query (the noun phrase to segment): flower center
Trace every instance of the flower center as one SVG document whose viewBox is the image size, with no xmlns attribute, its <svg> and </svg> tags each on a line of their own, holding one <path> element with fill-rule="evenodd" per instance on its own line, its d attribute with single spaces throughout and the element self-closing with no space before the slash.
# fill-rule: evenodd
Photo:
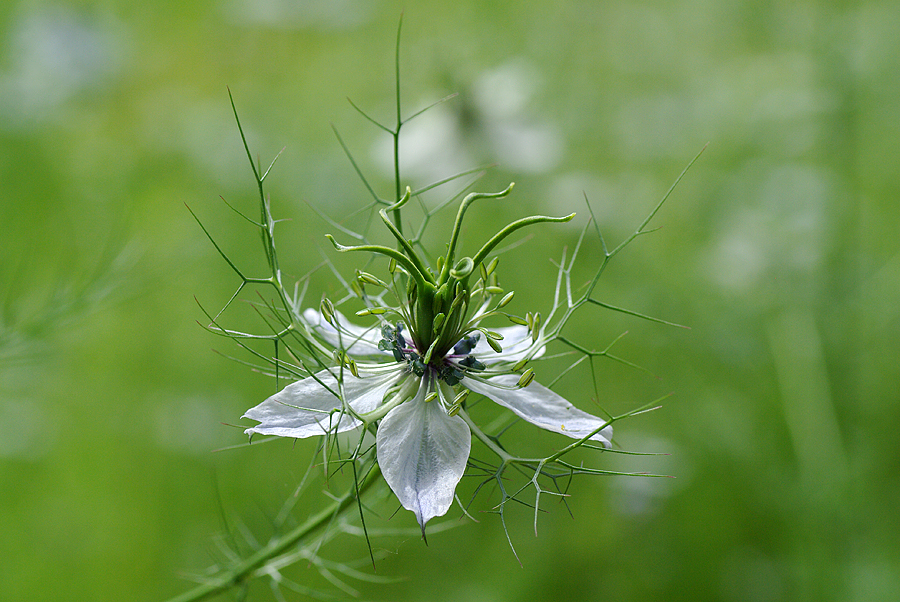
<svg viewBox="0 0 900 602">
<path fill-rule="evenodd" d="M 390 351 L 397 362 L 406 362 L 409 370 L 420 377 L 424 375 L 429 365 L 435 372 L 439 378 L 451 386 L 457 385 L 467 372 L 481 372 L 487 367 L 471 353 L 477 345 L 480 333 L 476 333 L 460 340 L 453 348 L 452 353 L 439 357 L 432 357 L 427 363 L 425 357 L 419 354 L 415 348 L 407 342 L 402 333 L 404 327 L 403 323 L 399 322 L 393 327 L 389 324 L 384 324 L 381 330 L 382 338 L 378 344 L 378 348 L 383 351 Z"/>
</svg>

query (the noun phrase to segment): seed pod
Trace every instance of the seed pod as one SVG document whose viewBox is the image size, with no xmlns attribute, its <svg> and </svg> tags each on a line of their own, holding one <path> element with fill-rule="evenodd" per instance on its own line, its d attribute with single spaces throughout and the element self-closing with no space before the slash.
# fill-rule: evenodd
<svg viewBox="0 0 900 602">
<path fill-rule="evenodd" d="M 439 313 L 434 317 L 433 324 L 433 330 L 434 334 L 439 333 L 442 326 L 444 322 L 446 317 L 444 313 Z"/>
</svg>

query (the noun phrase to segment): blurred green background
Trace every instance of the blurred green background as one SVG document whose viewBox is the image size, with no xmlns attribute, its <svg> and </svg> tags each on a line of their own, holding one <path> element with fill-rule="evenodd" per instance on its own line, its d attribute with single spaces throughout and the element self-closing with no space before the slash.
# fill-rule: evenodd
<svg viewBox="0 0 900 602">
<path fill-rule="evenodd" d="M 379 576 L 403 578 L 392 585 L 348 580 L 364 599 L 379 600 L 796 600 L 900 600 L 900 462 L 898 184 L 900 13 L 894 1 L 419 2 L 405 7 L 401 65 L 406 114 L 454 91 L 461 96 L 410 124 L 404 174 L 414 188 L 459 169 L 497 162 L 477 187 L 491 191 L 517 181 L 510 200 L 469 213 L 472 241 L 529 212 L 581 213 L 586 192 L 611 244 L 627 237 L 697 151 L 711 144 L 653 223 L 662 230 L 639 239 L 612 264 L 595 295 L 606 302 L 692 326 L 688 332 L 589 307 L 572 331 L 582 343 L 599 349 L 627 330 L 616 351 L 652 374 L 604 361 L 598 365 L 603 407 L 618 414 L 674 392 L 659 411 L 617 425 L 619 447 L 668 455 L 632 458 L 603 455 L 595 465 L 673 475 L 672 479 L 611 478 L 574 480 L 569 507 L 549 504 L 534 538 L 529 510 L 509 514 L 508 529 L 524 566 L 517 564 L 487 496 L 476 501 L 473 522 L 430 536 L 427 548 L 416 535 L 375 537 Z M 321 234 L 331 230 L 308 205 L 339 219 L 368 198 L 333 135 L 332 122 L 383 195 L 389 195 L 388 139 L 347 105 L 346 97 L 390 123 L 398 2 L 253 0 L 136 3 L 8 1 L 0 9 L 0 547 L 0 600 L 160 600 L 189 588 L 183 575 L 200 571 L 222 555 L 218 542 L 231 530 L 239 541 L 265 540 L 272 519 L 305 473 L 314 443 L 282 441 L 247 448 L 237 418 L 273 391 L 274 382 L 219 355 L 241 353 L 201 328 L 202 306 L 217 310 L 238 283 L 185 208 L 188 203 L 231 256 L 251 271 L 262 266 L 256 233 L 217 198 L 253 212 L 253 183 L 228 104 L 226 85 L 233 92 L 254 152 L 265 162 L 286 146 L 268 183 L 280 229 L 284 271 L 299 277 L 332 253 Z M 554 276 L 553 259 L 578 236 L 575 226 L 546 228 L 501 262 L 506 284 L 517 291 L 514 310 L 540 309 Z M 325 558 L 366 560 L 364 542 L 350 536 L 323 547 Z M 587 371 L 559 384 L 576 405 L 591 407 Z M 415 519 L 383 502 L 376 526 L 413 528 Z M 323 503 L 322 482 L 314 482 L 295 508 L 297 520 Z M 559 441 L 516 426 L 521 448 L 552 449 Z M 338 592 L 303 562 L 289 575 L 325 591 Z M 274 599 L 265 580 L 252 584 L 249 599 Z"/>
</svg>

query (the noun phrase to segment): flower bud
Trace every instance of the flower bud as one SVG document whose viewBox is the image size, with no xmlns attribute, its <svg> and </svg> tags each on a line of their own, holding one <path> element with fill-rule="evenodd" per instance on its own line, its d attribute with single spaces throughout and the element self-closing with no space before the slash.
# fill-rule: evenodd
<svg viewBox="0 0 900 602">
<path fill-rule="evenodd" d="M 502 308 L 509 304 L 513 298 L 514 296 L 514 291 L 511 291 L 503 297 L 498 305 L 498 308 Z"/>
<path fill-rule="evenodd" d="M 383 288 L 387 288 L 387 285 L 382 281 L 373 275 L 362 271 L 357 271 L 357 278 L 360 282 L 373 285 L 382 287 Z"/>
<path fill-rule="evenodd" d="M 455 397 L 453 401 L 453 405 L 460 405 L 464 403 L 470 393 L 470 389 L 464 389 L 458 393 Z"/>
<path fill-rule="evenodd" d="M 488 265 L 486 269 L 486 275 L 484 278 L 487 282 L 487 276 L 490 276 L 495 270 L 499 262 L 499 257 L 494 257 Z"/>
<path fill-rule="evenodd" d="M 331 301 L 324 297 L 320 305 L 320 311 L 322 315 L 326 322 L 334 326 L 334 307 Z"/>
<path fill-rule="evenodd" d="M 532 338 L 533 342 L 536 342 L 540 332 L 541 320 L 541 316 L 540 312 L 535 312 L 531 329 L 532 331 Z"/>
<path fill-rule="evenodd" d="M 527 387 L 534 379 L 534 368 L 528 368 L 521 376 L 518 382 L 518 387 L 521 388 Z"/>
<path fill-rule="evenodd" d="M 498 342 L 493 338 L 487 335 L 486 340 L 489 345 L 495 352 L 500 353 L 502 352 L 502 348 Z"/>
<path fill-rule="evenodd" d="M 465 401 L 468 396 L 470 391 L 468 389 L 464 389 L 456 395 L 448 411 L 448 416 L 454 416 L 459 413 L 462 405 Z"/>
</svg>

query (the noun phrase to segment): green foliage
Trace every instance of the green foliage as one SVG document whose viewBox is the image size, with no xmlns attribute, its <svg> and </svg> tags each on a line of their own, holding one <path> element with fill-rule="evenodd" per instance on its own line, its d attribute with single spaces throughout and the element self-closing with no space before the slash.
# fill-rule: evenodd
<svg viewBox="0 0 900 602">
<path fill-rule="evenodd" d="M 366 520 L 380 575 L 409 577 L 389 586 L 348 579 L 363 599 L 420 600 L 614 599 L 619 600 L 895 600 L 900 590 L 900 542 L 896 529 L 899 355 L 896 152 L 900 56 L 895 8 L 888 2 L 715 3 L 699 0 L 683 3 L 420 3 L 405 16 L 404 96 L 413 107 L 460 92 L 408 126 L 435 117 L 445 133 L 437 150 L 423 142 L 398 151 L 406 173 L 431 182 L 428 165 L 456 157 L 453 174 L 497 161 L 478 183 L 482 190 L 500 190 L 515 180 L 517 200 L 486 213 L 484 231 L 462 231 L 463 242 L 481 241 L 521 215 L 581 213 L 585 191 L 606 240 L 624 240 L 697 148 L 711 146 L 656 223 L 662 230 L 638 242 L 607 271 L 590 302 L 692 326 L 684 332 L 597 307 L 574 317 L 561 336 L 585 351 L 637 362 L 660 380 L 616 362 L 581 362 L 554 387 L 586 408 L 594 397 L 615 415 L 670 393 L 661 410 L 633 418 L 616 435 L 621 448 L 666 452 L 655 456 L 603 455 L 604 468 L 672 475 L 671 479 L 621 478 L 573 481 L 575 523 L 563 508 L 545 503 L 538 538 L 531 537 L 534 509 L 507 505 L 506 523 L 525 570 L 517 564 L 493 517 L 473 512 L 480 523 L 442 532 L 423 550 L 414 520 L 390 510 Z M 399 6 L 316 11 L 242 2 L 178 5 L 13 3 L 0 12 L 0 178 L 5 200 L 0 206 L 4 340 L 28 340 L 28 353 L 0 369 L 0 416 L 7 428 L 0 444 L 0 599 L 163 599 L 187 588 L 180 571 L 196 572 L 238 548 L 243 555 L 277 532 L 287 532 L 322 507 L 322 488 L 343 496 L 353 476 L 337 472 L 326 486 L 312 471 L 295 499 L 316 444 L 277 442 L 247 447 L 234 418 L 277 387 L 272 380 L 207 351 L 238 354 L 197 326 L 201 310 L 227 299 L 241 281 L 202 236 L 184 205 L 196 212 L 227 256 L 249 258 L 240 268 L 255 276 L 268 269 L 250 225 L 219 210 L 218 193 L 247 217 L 257 209 L 224 87 L 228 83 L 240 105 L 250 149 L 270 157 L 287 145 L 268 188 L 280 218 L 281 269 L 290 283 L 308 274 L 308 288 L 335 298 L 346 288 L 332 273 L 353 274 L 359 257 L 336 254 L 319 235 L 325 228 L 350 245 L 349 232 L 363 233 L 370 244 L 396 244 L 354 209 L 374 196 L 353 176 L 327 122 L 332 121 L 373 190 L 390 190 L 394 175 L 373 157 L 393 153 L 392 141 L 370 153 L 373 128 L 344 104 L 347 95 L 383 124 L 394 114 L 392 40 Z M 560 271 L 546 262 L 579 232 L 561 225 L 556 232 L 504 250 L 504 283 L 517 291 L 509 309 L 538 306 Z M 427 201 L 425 234 L 402 227 L 423 254 L 439 255 L 452 219 L 433 209 L 467 193 L 462 179 L 453 194 L 411 186 Z M 371 565 L 358 525 L 349 524 L 325 546 L 345 573 Z M 300 562 L 282 582 L 334 590 L 315 568 Z M 138 259 L 123 273 L 111 267 L 125 242 Z M 234 303 L 235 324 L 259 319 L 252 304 Z M 247 599 L 271 599 L 275 594 L 261 581 L 247 589 Z M 588 236 L 579 257 L 603 257 L 600 242 Z M 573 296 L 592 276 L 572 267 Z M 273 354 L 272 341 L 246 341 L 265 358 Z M 542 364 L 564 372 L 575 355 Z M 560 444 L 538 433 L 534 446 Z M 593 377 L 597 392 L 576 385 Z"/>
</svg>

